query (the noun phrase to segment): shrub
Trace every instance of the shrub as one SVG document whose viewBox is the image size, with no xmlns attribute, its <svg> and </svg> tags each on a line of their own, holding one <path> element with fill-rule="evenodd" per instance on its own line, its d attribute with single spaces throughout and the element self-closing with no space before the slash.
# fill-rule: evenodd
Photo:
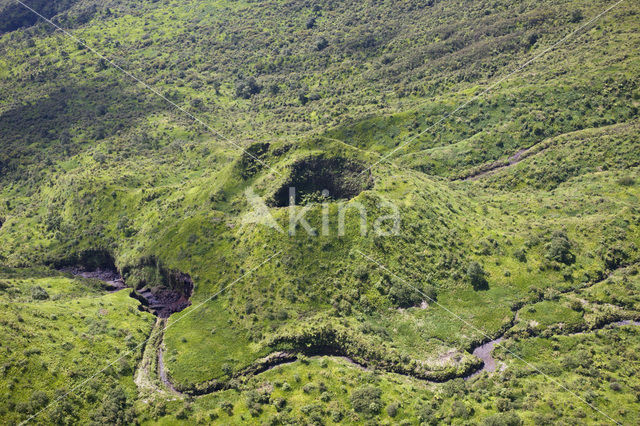
<svg viewBox="0 0 640 426">
<path fill-rule="evenodd" d="M 250 77 L 246 78 L 243 78 L 237 81 L 235 87 L 236 96 L 241 98 L 248 99 L 257 94 L 261 91 L 262 87 L 259 85 L 254 77 Z"/>
<path fill-rule="evenodd" d="M 328 41 L 323 37 L 320 37 L 315 40 L 315 48 L 317 51 L 321 51 L 325 49 L 328 45 Z"/>
<path fill-rule="evenodd" d="M 618 244 L 608 248 L 606 252 L 603 257 L 603 260 L 607 268 L 612 270 L 617 268 L 621 265 L 628 259 L 629 255 L 622 246 Z"/>
<path fill-rule="evenodd" d="M 635 183 L 635 181 L 633 177 L 629 176 L 625 176 L 618 179 L 617 183 L 622 186 L 633 186 Z"/>
<path fill-rule="evenodd" d="M 49 294 L 42 287 L 38 286 L 35 286 L 31 288 L 31 297 L 35 300 L 44 300 L 49 299 Z"/>
<path fill-rule="evenodd" d="M 231 416 L 233 412 L 233 405 L 231 402 L 227 401 L 221 401 L 219 405 L 220 409 L 226 413 L 227 413 L 227 415 Z"/>
<path fill-rule="evenodd" d="M 390 404 L 389 404 L 386 409 L 388 415 L 393 418 L 394 417 L 397 415 L 399 404 L 395 402 L 394 402 Z"/>
<path fill-rule="evenodd" d="M 462 401 L 457 400 L 453 402 L 452 409 L 452 413 L 453 417 L 461 418 L 465 419 L 469 418 L 472 414 L 473 410 L 466 406 Z"/>
<path fill-rule="evenodd" d="M 416 288 L 410 286 L 403 283 L 395 283 L 391 288 L 389 292 L 389 296 L 392 302 L 398 307 L 405 308 L 418 305 L 423 299 L 423 296 L 418 292 Z"/>
<path fill-rule="evenodd" d="M 29 402 L 33 410 L 38 410 L 46 406 L 49 402 L 49 398 L 47 394 L 41 391 L 35 391 L 31 396 Z"/>
<path fill-rule="evenodd" d="M 525 263 L 527 262 L 526 251 L 523 249 L 518 249 L 514 251 L 513 255 L 515 259 L 521 262 Z"/>
<path fill-rule="evenodd" d="M 516 413 L 501 413 L 486 418 L 483 425 L 490 426 L 519 426 L 523 424 L 523 422 Z"/>
<path fill-rule="evenodd" d="M 570 20 L 571 23 L 577 23 L 581 22 L 584 18 L 583 13 L 580 9 L 577 9 L 572 12 Z"/>
<path fill-rule="evenodd" d="M 91 417 L 96 423 L 105 424 L 131 424 L 134 420 L 134 414 L 123 390 L 120 386 L 116 386 L 110 388 L 103 399 L 101 405 L 93 412 Z"/>
<path fill-rule="evenodd" d="M 187 403 L 179 409 L 175 415 L 176 419 L 180 420 L 184 420 L 188 419 L 193 409 L 192 409 L 191 405 Z"/>
<path fill-rule="evenodd" d="M 307 29 L 311 29 L 315 26 L 316 20 L 316 18 L 315 17 L 311 17 L 306 21 L 306 25 L 305 25 Z"/>
<path fill-rule="evenodd" d="M 508 411 L 511 409 L 511 403 L 509 399 L 505 398 L 498 398 L 495 403 L 496 408 L 499 412 L 503 412 Z"/>
<path fill-rule="evenodd" d="M 564 231 L 557 231 L 553 233 L 551 241 L 547 245 L 546 259 L 553 261 L 569 265 L 575 262 L 575 256 L 571 252 L 571 243 Z"/>
<path fill-rule="evenodd" d="M 577 300 L 572 300 L 570 303 L 570 308 L 574 311 L 578 312 L 582 312 L 584 310 L 583 306 L 581 302 Z"/>
<path fill-rule="evenodd" d="M 467 275 L 472 285 L 476 290 L 486 288 L 487 286 L 486 273 L 481 265 L 477 262 L 473 261 L 469 265 L 467 269 Z"/>
<path fill-rule="evenodd" d="M 355 411 L 370 414 L 375 414 L 381 409 L 381 391 L 379 388 L 372 386 L 364 386 L 356 389 L 352 391 L 350 399 L 353 407 Z"/>
</svg>

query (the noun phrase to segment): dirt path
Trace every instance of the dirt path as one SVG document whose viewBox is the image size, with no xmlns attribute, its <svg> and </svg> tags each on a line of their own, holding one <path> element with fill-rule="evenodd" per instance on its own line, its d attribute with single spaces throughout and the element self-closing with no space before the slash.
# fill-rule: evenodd
<svg viewBox="0 0 640 426">
<path fill-rule="evenodd" d="M 140 390 L 145 393 L 150 394 L 158 393 L 167 395 L 172 394 L 179 396 L 181 395 L 170 382 L 168 378 L 164 367 L 162 346 L 163 334 L 166 323 L 166 319 L 158 317 L 145 346 L 142 359 L 138 367 L 134 381 Z"/>
<path fill-rule="evenodd" d="M 504 161 L 497 160 L 485 168 L 478 170 L 460 180 L 477 180 L 483 177 L 497 173 L 501 169 L 512 166 L 518 163 L 533 154 L 540 151 L 533 149 L 538 146 L 536 145 L 529 148 L 519 150 Z"/>
<path fill-rule="evenodd" d="M 166 370 L 164 366 L 163 355 L 164 351 L 163 347 L 163 343 L 161 342 L 160 346 L 157 353 L 157 369 L 160 380 L 165 387 L 169 389 L 172 393 L 180 395 L 181 394 L 173 385 L 169 379 Z"/>
</svg>

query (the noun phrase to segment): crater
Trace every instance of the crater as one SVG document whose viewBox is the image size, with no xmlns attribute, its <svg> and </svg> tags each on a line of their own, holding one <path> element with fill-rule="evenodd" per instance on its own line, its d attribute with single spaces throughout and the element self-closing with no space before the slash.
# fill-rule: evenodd
<svg viewBox="0 0 640 426">
<path fill-rule="evenodd" d="M 276 191 L 270 203 L 271 207 L 284 207 L 289 205 L 291 190 L 295 195 L 295 201 L 297 205 L 302 205 L 317 201 L 330 200 L 352 199 L 363 191 L 372 187 L 373 181 L 370 171 L 366 169 L 365 165 L 359 161 L 338 157 L 327 158 L 320 156 L 303 158 L 292 165 L 290 175 L 286 182 Z"/>
<path fill-rule="evenodd" d="M 115 264 L 113 256 L 106 250 L 97 249 L 84 251 L 67 259 L 55 261 L 53 266 L 58 270 L 86 278 L 97 279 L 105 283 L 105 288 L 110 291 L 117 291 L 131 286 L 130 296 L 140 302 L 139 310 L 150 312 L 161 318 L 167 318 L 173 313 L 181 311 L 191 304 L 190 299 L 194 286 L 193 281 L 189 275 L 178 271 L 165 268 L 156 258 L 152 257 L 143 259 L 135 266 L 128 266 L 119 271 Z"/>
<path fill-rule="evenodd" d="M 191 305 L 190 297 L 193 290 L 193 282 L 189 275 L 177 272 L 173 272 L 177 275 L 174 279 L 181 283 L 179 290 L 164 286 L 158 287 L 150 287 L 146 286 L 138 290 L 132 290 L 130 296 L 141 302 L 141 309 L 148 311 L 161 318 L 167 318 L 173 313 L 182 311 L 187 307 Z"/>
<path fill-rule="evenodd" d="M 140 309 L 148 311 L 161 318 L 168 318 L 171 314 L 181 311 L 192 304 L 190 300 L 194 287 L 193 279 L 187 274 L 176 270 L 165 268 L 156 257 L 144 258 L 136 267 L 124 268 L 123 273 L 128 285 L 132 287 L 131 296 L 141 302 Z"/>
<path fill-rule="evenodd" d="M 117 291 L 126 288 L 125 282 L 115 266 L 115 261 L 108 251 L 98 249 L 85 251 L 71 258 L 54 262 L 54 267 L 61 271 L 85 278 L 96 279 L 102 281 L 106 290 L 111 291 Z"/>
</svg>

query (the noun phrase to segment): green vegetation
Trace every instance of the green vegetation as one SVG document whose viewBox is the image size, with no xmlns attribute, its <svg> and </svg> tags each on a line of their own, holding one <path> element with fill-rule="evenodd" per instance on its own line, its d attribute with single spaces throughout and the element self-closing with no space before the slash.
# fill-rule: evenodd
<svg viewBox="0 0 640 426">
<path fill-rule="evenodd" d="M 1 408 L 0 414 L 6 423 L 18 422 L 38 413 L 39 422 L 50 423 L 78 422 L 89 418 L 99 423 L 116 423 L 116 416 L 125 416 L 138 395 L 132 377 L 141 353 L 140 345 L 147 337 L 153 320 L 151 315 L 138 311 L 136 302 L 124 292 L 105 293 L 97 282 L 73 279 L 41 269 L 1 269 L 0 277 L 2 283 L 0 324 L 3 340 L 0 349 L 0 362 L 3 371 Z M 47 405 L 60 398 L 61 402 L 45 412 L 40 413 Z M 89 380 L 103 369 L 99 380 Z"/>
<path fill-rule="evenodd" d="M 357 7 L 351 2 L 314 3 L 219 1 L 86 2 L 29 3 L 80 39 L 80 43 L 9 4 L 0 7 L 0 314 L 1 422 L 79 423 L 364 424 L 521 424 L 609 422 L 638 423 L 640 329 L 613 323 L 640 319 L 640 147 L 638 117 L 640 102 L 640 6 L 627 1 L 584 28 L 580 27 L 612 4 L 605 1 L 438 1 L 376 2 Z M 116 270 L 138 294 L 189 297 L 191 305 L 165 319 L 146 313 L 128 289 L 110 293 L 104 283 L 56 271 L 63 266 Z M 503 335 L 493 354 L 498 368 L 462 380 L 483 366 L 472 350 Z M 309 226 L 290 227 L 290 186 Z M 273 220 L 263 227 L 248 194 L 259 195 Z M 110 60 L 142 80 L 134 81 L 112 65 Z M 545 53 L 520 71 L 522 63 Z"/>
</svg>

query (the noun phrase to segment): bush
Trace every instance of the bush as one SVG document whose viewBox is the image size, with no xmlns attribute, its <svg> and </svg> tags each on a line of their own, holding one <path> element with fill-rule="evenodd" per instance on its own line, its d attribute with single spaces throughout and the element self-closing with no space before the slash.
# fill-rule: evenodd
<svg viewBox="0 0 640 426">
<path fill-rule="evenodd" d="M 398 307 L 405 308 L 418 305 L 423 299 L 422 295 L 414 288 L 402 283 L 397 283 L 392 286 L 389 292 L 389 296 L 392 302 Z"/>
<path fill-rule="evenodd" d="M 523 422 L 516 413 L 501 413 L 486 418 L 484 422 L 485 426 L 519 426 L 523 424 Z"/>
<path fill-rule="evenodd" d="M 130 424 L 134 421 L 135 415 L 127 399 L 123 389 L 119 386 L 111 387 L 103 399 L 102 404 L 93 412 L 91 417 L 96 423 L 103 424 Z"/>
<path fill-rule="evenodd" d="M 311 17 L 306 21 L 306 25 L 305 25 L 307 29 L 311 29 L 315 26 L 316 20 L 316 18 L 315 17 Z"/>
<path fill-rule="evenodd" d="M 580 9 L 577 9 L 572 12 L 570 20 L 571 23 L 577 23 L 581 22 L 584 18 L 583 13 Z"/>
<path fill-rule="evenodd" d="M 29 402 L 33 410 L 36 411 L 41 409 L 46 406 L 49 402 L 49 398 L 47 394 L 41 391 L 35 391 L 31 396 Z"/>
<path fill-rule="evenodd" d="M 635 183 L 635 181 L 633 177 L 629 176 L 625 176 L 618 179 L 617 183 L 622 186 L 633 186 Z"/>
<path fill-rule="evenodd" d="M 546 247 L 547 249 L 546 258 L 552 261 L 568 265 L 575 262 L 575 256 L 571 252 L 571 243 L 563 230 L 554 232 L 551 240 Z"/>
<path fill-rule="evenodd" d="M 473 261 L 469 265 L 467 269 L 467 275 L 471 283 L 475 290 L 488 288 L 487 287 L 486 273 L 481 265 L 477 262 Z"/>
<path fill-rule="evenodd" d="M 379 388 L 372 386 L 364 386 L 366 387 L 361 387 L 352 391 L 350 399 L 353 407 L 355 411 L 368 414 L 375 414 L 381 409 L 381 391 Z"/>
<path fill-rule="evenodd" d="M 226 413 L 230 416 L 233 414 L 233 405 L 231 402 L 227 401 L 221 401 L 219 405 L 220 409 Z"/>
<path fill-rule="evenodd" d="M 518 249 L 514 251 L 513 255 L 515 259 L 521 262 L 525 263 L 527 262 L 526 251 L 523 249 Z"/>
<path fill-rule="evenodd" d="M 237 81 L 235 86 L 236 96 L 241 98 L 248 99 L 254 95 L 260 92 L 262 88 L 257 82 L 253 76 L 248 78 L 243 78 Z"/>
<path fill-rule="evenodd" d="M 505 398 L 498 398 L 495 403 L 496 409 L 500 412 L 505 412 L 510 410 L 511 408 L 511 403 L 509 399 Z"/>
<path fill-rule="evenodd" d="M 608 248 L 606 253 L 604 254 L 603 259 L 606 267 L 611 270 L 618 268 L 620 266 L 628 259 L 629 255 L 622 246 L 618 244 Z"/>
<path fill-rule="evenodd" d="M 399 404 L 395 402 L 394 402 L 390 404 L 389 404 L 386 409 L 388 415 L 393 418 L 394 417 L 397 415 Z"/>
<path fill-rule="evenodd" d="M 49 299 L 49 294 L 41 287 L 39 286 L 35 286 L 31 288 L 31 297 L 35 300 L 45 300 Z"/>
<path fill-rule="evenodd" d="M 470 417 L 472 415 L 473 411 L 473 410 L 466 406 L 462 401 L 457 400 L 453 402 L 452 409 L 452 413 L 453 417 L 466 419 Z"/>
<path fill-rule="evenodd" d="M 323 37 L 320 37 L 315 40 L 315 48 L 317 51 L 321 51 L 325 49 L 328 45 L 328 41 Z"/>
</svg>

